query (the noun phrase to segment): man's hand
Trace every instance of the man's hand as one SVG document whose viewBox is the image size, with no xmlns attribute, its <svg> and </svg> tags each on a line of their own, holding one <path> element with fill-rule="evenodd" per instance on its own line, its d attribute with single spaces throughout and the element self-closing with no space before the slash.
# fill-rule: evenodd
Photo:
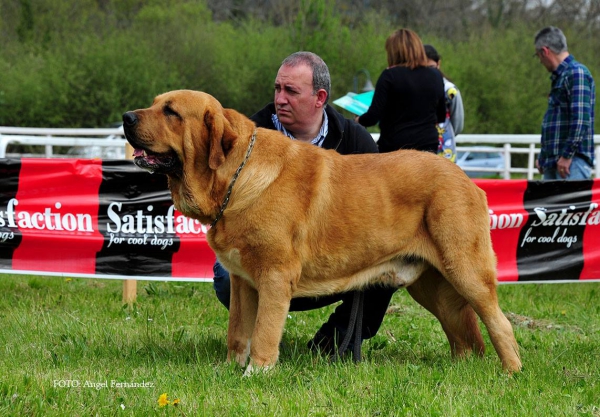
<svg viewBox="0 0 600 417">
<path fill-rule="evenodd" d="M 563 157 L 560 157 L 557 162 L 557 169 L 559 174 L 563 179 L 570 175 L 570 166 L 572 162 L 572 159 L 568 159 Z"/>
</svg>

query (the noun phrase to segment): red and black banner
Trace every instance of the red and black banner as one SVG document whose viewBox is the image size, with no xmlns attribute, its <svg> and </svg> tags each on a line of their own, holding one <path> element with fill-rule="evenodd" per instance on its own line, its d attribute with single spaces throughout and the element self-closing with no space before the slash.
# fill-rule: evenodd
<svg viewBox="0 0 600 417">
<path fill-rule="evenodd" d="M 215 256 L 206 241 L 206 227 L 176 211 L 172 203 L 165 175 L 153 175 L 134 166 L 130 161 L 107 160 L 41 159 L 0 159 L 0 272 L 105 278 L 163 280 L 211 280 Z M 561 181 L 538 182 L 522 180 L 479 180 L 475 183 L 488 194 L 492 240 L 498 259 L 498 277 L 501 282 L 557 282 L 591 280 L 600 281 L 600 180 L 571 182 Z"/>
<path fill-rule="evenodd" d="M 576 181 L 476 180 L 477 185 L 486 192 L 490 211 L 492 240 L 498 260 L 498 276 L 500 281 L 536 281 L 545 282 L 591 280 L 600 280 L 600 180 Z"/>
<path fill-rule="evenodd" d="M 178 280 L 211 280 L 215 256 L 206 241 L 206 227 L 182 215 L 174 209 L 167 186 L 166 176 L 150 174 L 138 168 L 130 161 L 106 160 L 42 159 L 0 160 L 0 272 L 112 278 Z"/>
</svg>

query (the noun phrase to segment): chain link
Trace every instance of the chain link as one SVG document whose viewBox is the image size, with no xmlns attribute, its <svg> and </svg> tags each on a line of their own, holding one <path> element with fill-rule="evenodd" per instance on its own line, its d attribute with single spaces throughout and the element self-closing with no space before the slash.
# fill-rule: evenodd
<svg viewBox="0 0 600 417">
<path fill-rule="evenodd" d="M 220 210 L 215 219 L 211 224 L 211 229 L 220 220 L 229 202 L 230 196 L 234 185 L 241 171 L 247 162 L 249 158 L 253 148 L 255 141 L 257 132 L 256 128 L 255 128 L 249 144 L 245 158 L 237 169 L 233 176 L 221 207 Z"/>
</svg>

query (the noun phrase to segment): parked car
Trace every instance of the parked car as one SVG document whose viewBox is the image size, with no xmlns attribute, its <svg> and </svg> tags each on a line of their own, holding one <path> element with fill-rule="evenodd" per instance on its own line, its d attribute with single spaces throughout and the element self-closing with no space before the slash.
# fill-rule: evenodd
<svg viewBox="0 0 600 417">
<path fill-rule="evenodd" d="M 481 147 L 481 150 L 478 149 L 473 151 L 458 151 L 456 161 L 457 165 L 463 169 L 469 177 L 474 178 L 488 177 L 498 175 L 504 168 L 505 160 L 502 152 L 493 150 L 488 147 Z M 495 169 L 488 171 L 477 171 L 476 168 L 480 168 Z"/>
</svg>

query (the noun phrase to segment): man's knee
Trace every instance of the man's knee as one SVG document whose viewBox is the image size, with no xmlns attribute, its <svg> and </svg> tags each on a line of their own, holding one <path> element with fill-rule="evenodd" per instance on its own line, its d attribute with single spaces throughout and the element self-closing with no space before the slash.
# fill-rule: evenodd
<svg viewBox="0 0 600 417">
<path fill-rule="evenodd" d="M 213 276 L 213 286 L 216 295 L 219 301 L 229 310 L 230 296 L 230 279 L 228 271 L 217 261 L 213 267 L 214 278 Z"/>
</svg>

